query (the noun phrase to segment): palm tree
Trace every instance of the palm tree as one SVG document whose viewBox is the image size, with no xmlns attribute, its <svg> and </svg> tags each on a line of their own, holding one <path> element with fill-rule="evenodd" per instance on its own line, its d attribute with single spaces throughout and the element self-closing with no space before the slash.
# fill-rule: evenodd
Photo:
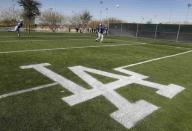
<svg viewBox="0 0 192 131">
<path fill-rule="evenodd" d="M 35 0 L 18 0 L 18 4 L 22 7 L 23 7 L 23 14 L 22 14 L 27 23 L 28 27 L 28 32 L 30 35 L 30 29 L 32 21 L 34 21 L 36 16 L 40 15 L 40 11 L 39 9 L 41 5 L 41 3 Z"/>
</svg>

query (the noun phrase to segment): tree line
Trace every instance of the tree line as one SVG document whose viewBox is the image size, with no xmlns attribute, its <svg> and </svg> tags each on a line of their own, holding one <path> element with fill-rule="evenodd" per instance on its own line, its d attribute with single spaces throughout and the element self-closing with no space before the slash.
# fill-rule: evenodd
<svg viewBox="0 0 192 131">
<path fill-rule="evenodd" d="M 17 20 L 22 19 L 24 20 L 24 25 L 28 30 L 29 34 L 32 27 L 33 28 L 36 22 L 39 25 L 48 26 L 53 32 L 57 29 L 59 25 L 65 25 L 69 27 L 70 28 L 84 28 L 82 29 L 89 28 L 96 28 L 100 22 L 99 20 L 94 20 L 90 12 L 86 10 L 79 13 L 76 13 L 71 16 L 67 16 L 62 14 L 62 13 L 55 11 L 51 8 L 43 11 L 41 13 L 40 9 L 42 5 L 39 1 L 35 0 L 18 0 L 17 3 L 21 8 L 22 9 L 16 9 L 13 7 L 8 8 L 0 11 L 0 26 L 14 26 L 17 21 Z M 111 18 L 101 21 L 105 24 L 114 23 L 124 22 L 123 21 L 116 18 Z"/>
</svg>

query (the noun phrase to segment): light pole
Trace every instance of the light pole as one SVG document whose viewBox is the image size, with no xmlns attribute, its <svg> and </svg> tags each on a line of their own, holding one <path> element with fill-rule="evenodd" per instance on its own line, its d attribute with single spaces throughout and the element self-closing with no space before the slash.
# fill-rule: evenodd
<svg viewBox="0 0 192 131">
<path fill-rule="evenodd" d="M 16 19 L 14 18 L 18 19 L 17 16 L 15 9 L 16 5 L 15 0 L 12 0 L 13 4 L 11 8 L 9 9 L 13 12 L 11 13 L 14 13 L 12 17 L 12 19 Z"/>
<path fill-rule="evenodd" d="M 158 15 L 154 15 L 154 25 L 157 21 L 158 24 L 157 17 L 158 19 Z"/>
<path fill-rule="evenodd" d="M 109 32 L 109 18 L 108 14 L 109 12 L 109 8 L 106 8 L 106 14 L 107 26 Z"/>
<path fill-rule="evenodd" d="M 145 19 L 142 15 L 141 20 L 141 24 L 144 23 L 144 19 Z"/>
<path fill-rule="evenodd" d="M 102 23 L 102 9 L 103 1 L 101 1 L 99 2 L 100 6 L 100 23 Z"/>
<path fill-rule="evenodd" d="M 52 29 L 54 24 L 53 15 L 53 8 L 49 8 L 50 12 L 51 22 L 51 27 Z"/>
<path fill-rule="evenodd" d="M 192 3 L 188 3 L 187 5 L 187 9 L 186 20 L 185 19 L 186 23 L 188 23 L 189 14 L 190 12 L 190 8 L 192 7 Z"/>
</svg>

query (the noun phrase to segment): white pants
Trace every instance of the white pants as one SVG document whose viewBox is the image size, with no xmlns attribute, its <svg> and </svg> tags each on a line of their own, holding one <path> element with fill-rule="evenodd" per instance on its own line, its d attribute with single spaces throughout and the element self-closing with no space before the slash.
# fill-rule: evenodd
<svg viewBox="0 0 192 131">
<path fill-rule="evenodd" d="M 17 31 L 18 30 L 18 26 L 15 26 L 14 31 Z"/>
<path fill-rule="evenodd" d="M 15 27 L 14 31 L 17 32 L 19 38 L 20 36 L 20 30 L 18 26 L 15 26 Z"/>
<path fill-rule="evenodd" d="M 105 36 L 101 33 L 98 33 L 98 36 L 96 40 L 99 41 L 99 39 L 101 43 L 102 42 L 104 37 Z"/>
</svg>

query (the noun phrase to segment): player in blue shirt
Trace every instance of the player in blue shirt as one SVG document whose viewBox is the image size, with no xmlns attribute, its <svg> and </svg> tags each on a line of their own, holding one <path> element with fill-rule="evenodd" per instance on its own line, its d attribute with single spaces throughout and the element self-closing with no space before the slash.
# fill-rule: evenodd
<svg viewBox="0 0 192 131">
<path fill-rule="evenodd" d="M 15 30 L 13 31 L 17 32 L 19 38 L 20 36 L 20 29 L 23 25 L 23 21 L 21 20 L 18 22 L 17 23 L 15 27 Z"/>
<path fill-rule="evenodd" d="M 105 28 L 101 23 L 97 29 L 98 36 L 96 40 L 97 41 L 103 42 L 105 30 Z"/>
</svg>

